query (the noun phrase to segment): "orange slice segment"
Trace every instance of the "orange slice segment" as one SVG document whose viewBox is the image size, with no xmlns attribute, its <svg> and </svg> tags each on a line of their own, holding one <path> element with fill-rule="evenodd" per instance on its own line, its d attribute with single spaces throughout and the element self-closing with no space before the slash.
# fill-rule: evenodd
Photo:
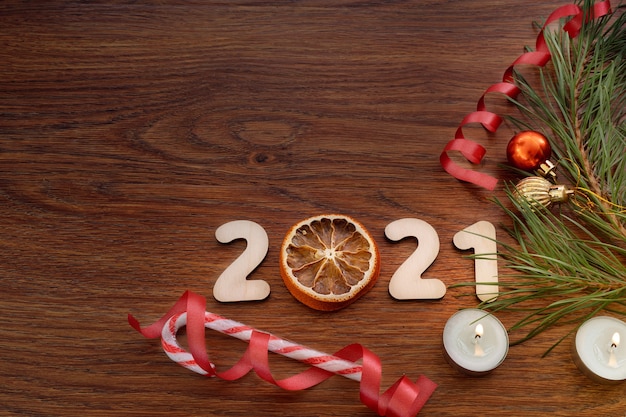
<svg viewBox="0 0 626 417">
<path fill-rule="evenodd" d="M 364 226 L 349 216 L 332 214 L 316 216 L 303 220 L 292 227 L 284 238 L 280 253 L 280 269 L 282 277 L 291 294 L 302 303 L 314 309 L 327 311 L 338 310 L 352 303 L 371 288 L 377 280 L 380 268 L 378 248 L 374 240 Z"/>
</svg>

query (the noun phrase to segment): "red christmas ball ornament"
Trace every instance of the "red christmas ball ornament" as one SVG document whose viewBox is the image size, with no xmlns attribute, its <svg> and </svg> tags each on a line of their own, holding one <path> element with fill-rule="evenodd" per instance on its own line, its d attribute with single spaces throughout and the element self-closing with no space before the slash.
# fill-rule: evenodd
<svg viewBox="0 0 626 417">
<path fill-rule="evenodd" d="M 516 134 L 510 141 L 507 147 L 507 159 L 512 166 L 524 170 L 534 170 L 538 168 L 551 157 L 551 147 L 547 138 L 541 133 L 534 131 L 523 131 Z"/>
</svg>

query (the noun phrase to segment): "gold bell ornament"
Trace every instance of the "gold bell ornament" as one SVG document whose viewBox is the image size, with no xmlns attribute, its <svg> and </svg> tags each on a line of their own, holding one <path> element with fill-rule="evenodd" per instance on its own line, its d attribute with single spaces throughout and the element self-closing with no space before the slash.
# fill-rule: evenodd
<svg viewBox="0 0 626 417">
<path fill-rule="evenodd" d="M 515 187 L 514 194 L 518 202 L 526 202 L 532 210 L 539 208 L 546 208 L 555 203 L 559 203 L 568 201 L 570 195 L 575 191 L 570 189 L 565 185 L 556 185 L 552 183 L 545 178 L 537 176 L 530 176 L 519 181 Z"/>
</svg>

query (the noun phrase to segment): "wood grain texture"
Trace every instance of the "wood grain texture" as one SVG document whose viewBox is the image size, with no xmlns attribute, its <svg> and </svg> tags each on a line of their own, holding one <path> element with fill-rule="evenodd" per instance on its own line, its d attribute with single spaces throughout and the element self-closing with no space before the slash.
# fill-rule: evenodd
<svg viewBox="0 0 626 417">
<path fill-rule="evenodd" d="M 423 373 L 440 385 L 420 416 L 625 416 L 626 387 L 595 385 L 575 368 L 566 342 L 544 359 L 541 355 L 567 328 L 556 329 L 511 350 L 505 363 L 487 378 L 462 377 L 443 360 L 440 335 L 447 319 L 458 309 L 477 305 L 468 289 L 452 289 L 439 301 L 395 301 L 387 291 L 390 276 L 415 248 L 415 242 L 385 240 L 384 227 L 393 220 L 415 216 L 435 226 L 442 244 L 439 256 L 423 278 L 438 277 L 449 285 L 473 279 L 473 263 L 451 243 L 456 232 L 482 219 L 498 225 L 507 220 L 488 199 L 495 194 L 456 181 L 440 169 L 438 155 L 464 115 L 473 110 L 480 95 L 537 36 L 531 22 L 545 18 L 559 3 L 531 0 L 513 2 L 476 0 L 382 1 L 333 0 L 289 1 L 7 1 L 0 3 L 0 310 L 4 319 L 0 329 L 0 414 L 39 416 L 83 415 L 270 416 L 373 416 L 359 401 L 357 383 L 337 377 L 304 392 L 285 392 L 250 375 L 236 382 L 205 379 L 171 363 L 155 340 L 145 340 L 128 326 L 125 315 L 131 312 L 146 324 L 160 317 L 187 288 L 207 296 L 211 311 L 323 351 L 332 352 L 359 341 L 382 358 L 385 388 L 404 373 L 413 379 Z M 282 284 L 278 268 L 278 247 L 288 228 L 304 217 L 329 212 L 347 213 L 363 223 L 379 241 L 383 269 L 377 286 L 352 306 L 335 313 L 316 312 L 295 301 Z M 271 284 L 271 296 L 265 301 L 221 304 L 210 296 L 216 278 L 243 251 L 243 241 L 221 245 L 213 234 L 220 225 L 239 218 L 259 222 L 269 234 L 269 253 L 253 275 Z M 495 135 L 468 129 L 489 151 L 483 171 L 499 175 L 511 129 L 504 127 Z M 209 354 L 222 369 L 234 363 L 246 348 L 241 342 L 209 333 Z M 271 357 L 278 378 L 302 368 L 292 362 Z M 512 312 L 497 315 L 506 326 L 516 321 Z M 497 97 L 488 100 L 497 109 L 508 109 Z"/>
</svg>

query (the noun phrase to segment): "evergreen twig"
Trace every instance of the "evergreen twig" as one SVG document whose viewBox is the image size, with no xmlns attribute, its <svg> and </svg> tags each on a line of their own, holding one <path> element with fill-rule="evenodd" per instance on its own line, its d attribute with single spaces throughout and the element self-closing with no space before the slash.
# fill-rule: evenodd
<svg viewBox="0 0 626 417">
<path fill-rule="evenodd" d="M 502 285 L 506 286 L 495 301 L 482 303 L 480 307 L 496 310 L 522 311 L 525 315 L 510 330 L 530 329 L 516 344 L 529 340 L 557 323 L 576 325 L 551 348 L 557 345 L 585 320 L 602 311 L 626 317 L 626 20 L 625 5 L 619 5 L 612 15 L 586 21 L 577 37 L 573 39 L 561 29 L 548 30 L 544 33 L 552 58 L 550 64 L 539 71 L 538 81 L 532 83 L 516 71 L 515 79 L 521 93 L 518 99 L 511 99 L 523 116 L 509 118 L 517 128 L 541 131 L 550 139 L 559 172 L 559 183 L 568 182 L 576 191 L 569 204 L 551 210 L 533 210 L 527 202 L 517 200 L 511 185 L 506 189 L 509 205 L 496 199 L 496 203 L 509 217 L 512 225 L 506 228 L 518 245 L 498 244 L 504 249 L 498 252 L 509 273 L 500 276 Z M 583 0 L 578 2 L 586 15 L 593 6 L 593 0 Z"/>
</svg>

